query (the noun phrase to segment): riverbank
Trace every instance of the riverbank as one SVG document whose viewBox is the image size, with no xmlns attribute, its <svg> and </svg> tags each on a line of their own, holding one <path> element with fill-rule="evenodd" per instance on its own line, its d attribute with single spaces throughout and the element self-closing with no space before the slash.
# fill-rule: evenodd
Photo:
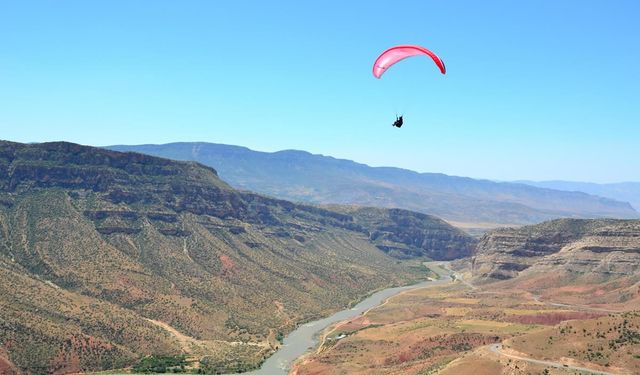
<svg viewBox="0 0 640 375">
<path fill-rule="evenodd" d="M 253 375 L 288 375 L 291 366 L 303 356 L 314 349 L 320 341 L 321 333 L 334 324 L 359 316 L 385 303 L 388 299 L 406 291 L 445 284 L 451 282 L 450 272 L 441 267 L 442 262 L 429 262 L 424 265 L 440 277 L 436 280 L 432 279 L 411 285 L 398 287 L 388 288 L 374 293 L 351 308 L 337 312 L 329 317 L 318 320 L 301 325 L 284 339 L 283 344 L 278 350 L 264 362 L 260 369 L 246 373 Z"/>
</svg>

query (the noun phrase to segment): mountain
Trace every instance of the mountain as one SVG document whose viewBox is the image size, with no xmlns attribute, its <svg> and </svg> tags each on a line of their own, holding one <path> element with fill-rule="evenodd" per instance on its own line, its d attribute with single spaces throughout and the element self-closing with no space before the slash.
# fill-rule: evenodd
<svg viewBox="0 0 640 375">
<path fill-rule="evenodd" d="M 216 168 L 222 177 L 236 188 L 249 190 L 289 200 L 319 204 L 345 204 L 406 209 L 435 215 L 466 229 L 481 230 L 497 226 L 530 224 L 561 217 L 590 218 L 608 217 L 623 218 L 636 218 L 640 216 L 628 203 L 577 192 L 569 192 L 533 187 L 525 184 L 503 183 L 431 173 L 419 173 L 398 168 L 372 167 L 351 161 L 291 150 L 270 153 L 253 151 L 243 147 L 205 143 L 172 143 L 163 145 L 109 146 L 112 150 L 137 152 L 179 160 L 192 160 Z"/>
<path fill-rule="evenodd" d="M 588 302 L 610 305 L 636 303 L 635 308 L 640 306 L 640 220 L 620 220 L 606 219 L 594 220 L 560 219 L 524 227 L 499 229 L 489 232 L 479 242 L 472 263 L 473 277 L 480 282 L 492 282 L 504 280 L 507 285 L 536 292 L 549 298 L 583 304 Z"/>
<path fill-rule="evenodd" d="M 180 162 L 134 153 L 123 153 L 68 143 L 24 144 L 0 141 L 0 346 L 0 373 L 71 373 L 117 368 L 135 364 L 143 355 L 186 355 L 200 359 L 200 366 L 210 371 L 237 371 L 257 366 L 278 344 L 277 337 L 303 322 L 337 311 L 377 288 L 412 282 L 425 275 L 419 261 L 426 255 L 434 259 L 451 259 L 470 255 L 477 241 L 435 217 L 406 211 L 339 207 L 329 209 L 293 203 L 248 192 L 239 192 L 220 179 L 214 169 L 192 162 Z"/>
<path fill-rule="evenodd" d="M 640 182 L 629 182 L 601 184 L 582 182 L 558 181 L 517 181 L 517 183 L 521 183 L 533 186 L 566 191 L 574 191 L 601 196 L 621 201 L 629 202 L 636 210 L 640 209 Z"/>
</svg>

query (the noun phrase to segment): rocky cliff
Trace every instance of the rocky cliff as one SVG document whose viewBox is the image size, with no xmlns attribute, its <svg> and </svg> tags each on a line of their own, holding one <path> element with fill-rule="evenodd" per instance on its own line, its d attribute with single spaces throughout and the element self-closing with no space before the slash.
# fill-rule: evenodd
<svg viewBox="0 0 640 375">
<path fill-rule="evenodd" d="M 438 260 L 449 260 L 472 256 L 477 241 L 462 231 L 453 227 L 444 221 L 433 216 L 401 209 L 357 208 L 334 206 L 334 209 L 352 216 L 355 224 L 363 227 L 368 231 L 369 239 L 380 249 L 392 256 L 399 258 L 407 258 L 425 256 Z"/>
<path fill-rule="evenodd" d="M 535 275 L 546 275 L 550 279 L 562 274 L 568 277 L 581 278 L 583 282 L 594 282 L 605 281 L 621 277 L 637 275 L 640 264 L 640 220 L 589 220 L 561 219 L 515 229 L 499 229 L 486 234 L 479 242 L 473 261 L 473 275 L 480 280 L 502 280 Z"/>
</svg>

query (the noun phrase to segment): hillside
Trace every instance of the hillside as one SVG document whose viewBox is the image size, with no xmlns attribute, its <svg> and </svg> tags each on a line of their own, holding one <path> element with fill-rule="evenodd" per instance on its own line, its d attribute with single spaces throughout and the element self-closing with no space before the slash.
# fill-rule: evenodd
<svg viewBox="0 0 640 375">
<path fill-rule="evenodd" d="M 528 357 L 539 358 L 546 358 L 565 363 L 582 364 L 589 363 L 591 368 L 618 374 L 638 374 L 640 370 L 640 312 L 634 311 L 620 314 L 612 314 L 595 319 L 583 320 L 572 320 L 537 332 L 515 337 L 505 342 L 510 351 L 524 354 Z"/>
<path fill-rule="evenodd" d="M 206 360 L 200 364 L 213 371 L 231 371 L 255 366 L 277 346 L 276 334 L 289 332 L 297 323 L 329 314 L 377 288 L 414 281 L 425 274 L 417 262 L 397 259 L 424 255 L 444 259 L 470 255 L 474 240 L 456 229 L 432 217 L 396 210 L 377 220 L 363 220 L 356 214 L 302 205 L 235 190 L 219 179 L 215 170 L 192 162 L 179 162 L 133 153 L 122 153 L 61 142 L 29 145 L 0 141 L 0 280 L 0 370 L 39 373 L 64 373 L 115 368 L 135 363 L 143 354 L 185 354 Z M 389 229 L 408 220 L 411 230 L 396 238 Z"/>
<path fill-rule="evenodd" d="M 322 204 L 346 204 L 405 209 L 432 214 L 471 230 L 482 230 L 506 224 L 513 225 L 529 224 L 562 217 L 589 218 L 609 217 L 624 218 L 636 218 L 640 215 L 627 203 L 577 192 L 569 192 L 533 187 L 528 185 L 512 183 L 503 183 L 432 173 L 419 173 L 398 168 L 372 167 L 346 160 L 291 150 L 272 153 L 258 152 L 242 147 L 207 143 L 173 143 L 162 145 L 114 146 L 108 148 L 121 151 L 133 151 L 180 160 L 194 160 L 217 169 L 224 180 L 236 188 L 254 191 L 289 200 Z"/>
<path fill-rule="evenodd" d="M 385 209 L 365 207 L 330 206 L 331 209 L 352 216 L 356 224 L 361 225 L 369 230 L 369 239 L 380 249 L 397 258 L 410 258 L 418 256 L 425 256 L 438 260 L 451 260 L 469 256 L 474 252 L 477 241 L 471 238 L 461 230 L 452 229 L 451 225 L 440 219 L 426 214 L 397 209 Z"/>
</svg>

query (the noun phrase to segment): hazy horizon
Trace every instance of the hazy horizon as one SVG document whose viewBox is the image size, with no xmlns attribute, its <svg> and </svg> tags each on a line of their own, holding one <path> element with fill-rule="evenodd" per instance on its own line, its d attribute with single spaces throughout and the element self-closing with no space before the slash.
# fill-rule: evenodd
<svg viewBox="0 0 640 375">
<path fill-rule="evenodd" d="M 359 164 L 364 164 L 370 167 L 381 168 L 397 168 L 404 169 L 420 173 L 427 173 L 444 174 L 456 177 L 467 177 L 482 180 L 487 180 L 495 182 L 520 183 L 531 182 L 540 183 L 555 182 L 584 183 L 604 185 L 611 184 L 640 183 L 640 181 L 621 181 L 605 182 L 585 181 L 563 180 L 552 179 L 542 180 L 520 179 L 503 180 L 491 178 L 484 176 L 457 175 L 440 171 L 422 171 L 394 165 L 375 165 L 360 161 L 325 153 L 316 153 L 301 149 L 296 149 L 262 150 L 256 149 L 242 145 L 213 142 L 193 141 L 176 141 L 178 142 L 156 143 L 124 144 L 94 145 L 87 145 L 89 146 L 100 147 L 104 148 L 112 146 L 125 146 L 148 145 L 162 145 L 176 143 L 202 143 L 223 145 L 246 148 L 252 151 L 268 153 L 273 153 L 287 151 L 295 151 L 308 152 L 312 154 L 327 157 L 343 160 L 352 161 Z"/>
<path fill-rule="evenodd" d="M 262 150 L 249 147 L 243 145 L 222 143 L 211 141 L 175 141 L 177 142 L 155 143 L 142 143 L 136 144 L 130 143 L 108 144 L 89 144 L 79 143 L 87 146 L 105 148 L 112 146 L 161 145 L 175 143 L 198 143 L 219 144 L 223 145 L 247 148 L 252 151 L 268 153 L 273 153 L 285 151 L 295 151 L 308 152 L 315 155 L 350 161 L 376 168 L 396 168 L 403 169 L 419 173 L 426 173 L 443 174 L 455 177 L 466 177 L 481 180 L 487 180 L 495 182 L 518 183 L 525 183 L 529 182 L 536 183 L 551 183 L 555 182 L 570 183 L 583 183 L 603 185 L 615 184 L 638 183 L 640 184 L 640 180 L 607 181 L 603 182 L 583 180 L 553 179 L 547 179 L 537 180 L 526 178 L 501 179 L 484 176 L 464 175 L 449 173 L 443 171 L 429 170 L 419 170 L 401 166 L 384 164 L 378 165 L 371 164 L 363 161 L 350 159 L 346 157 L 342 157 L 327 153 L 321 153 L 311 152 L 307 150 L 291 148 L 287 149 L 267 150 Z M 60 139 L 58 140 L 53 140 L 26 142 L 21 143 L 27 143 L 64 142 L 71 142 L 67 140 Z M 18 142 L 14 140 L 4 139 L 7 141 Z"/>
</svg>

